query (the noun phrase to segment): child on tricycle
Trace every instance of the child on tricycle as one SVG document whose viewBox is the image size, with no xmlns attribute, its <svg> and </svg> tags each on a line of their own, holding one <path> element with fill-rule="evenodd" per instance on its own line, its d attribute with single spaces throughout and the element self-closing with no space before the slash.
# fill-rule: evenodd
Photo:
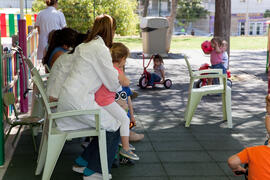
<svg viewBox="0 0 270 180">
<path fill-rule="evenodd" d="M 143 56 L 143 61 L 144 71 L 139 80 L 139 86 L 142 88 L 147 88 L 145 87 L 150 86 L 154 87 L 156 83 L 157 84 L 164 84 L 165 88 L 167 88 L 167 89 L 171 87 L 172 83 L 170 79 L 165 79 L 165 71 L 163 59 L 159 54 L 155 54 L 157 55 L 153 55 L 150 59 L 147 66 L 144 66 L 144 58 Z M 153 59 L 154 64 L 153 67 L 154 71 L 153 73 L 149 73 L 146 69 L 149 65 L 152 59 Z"/>
</svg>

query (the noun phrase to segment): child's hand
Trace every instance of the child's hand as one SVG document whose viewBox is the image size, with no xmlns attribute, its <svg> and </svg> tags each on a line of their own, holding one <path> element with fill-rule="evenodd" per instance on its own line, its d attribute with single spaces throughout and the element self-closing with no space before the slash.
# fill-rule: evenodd
<svg viewBox="0 0 270 180">
<path fill-rule="evenodd" d="M 245 174 L 246 173 L 246 169 L 240 166 L 239 166 L 235 169 L 233 169 L 234 174 L 237 176 Z M 242 174 L 242 173 L 243 173 L 244 174 Z"/>
<path fill-rule="evenodd" d="M 134 125 L 136 125 L 136 121 L 134 116 L 131 116 L 130 119 L 130 121 L 134 123 Z"/>
</svg>

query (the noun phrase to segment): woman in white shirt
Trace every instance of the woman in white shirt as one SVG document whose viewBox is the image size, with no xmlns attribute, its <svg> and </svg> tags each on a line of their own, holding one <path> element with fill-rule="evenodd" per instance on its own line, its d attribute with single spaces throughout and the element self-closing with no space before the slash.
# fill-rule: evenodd
<svg viewBox="0 0 270 180">
<path fill-rule="evenodd" d="M 65 27 L 66 26 L 66 22 L 64 14 L 60 11 L 56 9 L 58 5 L 58 0 L 46 0 L 47 8 L 43 10 L 38 13 L 35 25 L 35 27 L 37 27 L 39 35 L 39 41 L 38 46 L 37 57 L 40 61 L 43 57 L 43 54 L 48 42 L 48 34 L 53 30 L 61 29 Z"/>
<path fill-rule="evenodd" d="M 119 81 L 121 82 L 123 78 L 113 66 L 111 56 L 109 49 L 111 47 L 113 38 L 115 32 L 116 24 L 114 19 L 108 15 L 101 15 L 96 18 L 91 32 L 85 42 L 76 47 L 75 51 L 72 56 L 75 60 L 67 78 L 62 86 L 58 101 L 59 103 L 57 109 L 59 111 L 95 109 L 100 108 L 96 103 L 94 97 L 95 93 L 103 83 L 110 91 L 116 91 L 120 86 Z M 76 159 L 76 166 L 73 167 L 73 170 L 79 172 L 84 173 L 84 180 L 91 179 L 95 176 L 102 176 L 101 166 L 100 163 L 97 137 L 94 138 L 81 156 Z M 109 170 L 110 172 L 114 157 L 118 147 L 119 139 L 120 141 L 119 130 L 120 122 L 117 120 L 112 118 L 106 111 L 101 108 L 101 127 L 106 130 L 108 161 Z M 71 130 L 89 128 L 95 127 L 95 121 L 93 116 L 86 115 L 60 119 L 56 121 L 57 127 L 62 130 Z"/>
<path fill-rule="evenodd" d="M 80 44 L 87 38 L 87 34 L 85 34 L 79 33 L 76 37 L 76 41 L 74 46 L 71 52 L 64 53 L 64 54 L 57 58 L 57 60 L 52 67 L 50 73 L 49 77 L 47 81 L 47 86 L 46 90 L 47 96 L 48 96 L 50 101 L 58 101 L 58 98 L 61 91 L 61 88 L 69 73 L 72 68 L 73 63 L 76 63 L 76 58 L 77 57 L 73 58 L 73 54 L 75 50 L 75 46 L 76 47 Z"/>
</svg>

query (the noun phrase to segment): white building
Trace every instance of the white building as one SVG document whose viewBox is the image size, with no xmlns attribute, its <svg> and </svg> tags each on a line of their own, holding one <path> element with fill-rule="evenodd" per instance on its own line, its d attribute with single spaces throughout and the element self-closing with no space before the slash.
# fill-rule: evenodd
<svg viewBox="0 0 270 180">
<path fill-rule="evenodd" d="M 264 18 L 263 15 L 268 8 L 270 11 L 270 0 L 231 0 L 231 14 L 232 12 L 231 21 L 231 35 L 242 35 L 246 34 L 253 35 L 263 35 L 267 33 L 267 28 L 266 21 L 270 19 L 270 18 Z M 214 33 L 214 24 L 215 4 L 215 0 L 203 0 L 202 4 L 210 13 L 209 17 L 205 19 L 201 19 L 191 24 L 193 25 L 189 29 L 193 28 L 205 34 Z M 171 8 L 170 9 L 171 4 L 171 0 L 149 0 L 148 12 L 148 16 L 169 16 Z M 140 16 L 142 11 L 143 7 L 142 0 L 138 0 L 140 6 L 139 11 Z"/>
<path fill-rule="evenodd" d="M 270 19 L 270 18 L 264 18 L 263 16 L 266 10 L 269 9 L 270 11 L 270 0 L 231 0 L 231 35 L 243 35 L 247 33 L 250 35 L 262 35 L 266 33 L 267 32 L 267 28 L 266 21 Z M 215 0 L 204 0 L 203 2 L 203 6 L 210 12 L 210 16 L 206 19 L 198 21 L 193 25 L 197 28 L 201 27 L 204 30 L 210 32 L 208 33 L 213 33 L 214 29 L 214 24 L 215 4 Z M 203 28 L 203 24 L 205 25 Z"/>
</svg>

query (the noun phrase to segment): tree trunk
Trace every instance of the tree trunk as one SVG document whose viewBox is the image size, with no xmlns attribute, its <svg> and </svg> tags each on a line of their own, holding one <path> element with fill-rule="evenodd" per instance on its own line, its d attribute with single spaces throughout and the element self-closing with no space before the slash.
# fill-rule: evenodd
<svg viewBox="0 0 270 180">
<path fill-rule="evenodd" d="M 176 15 L 178 0 L 172 0 L 171 7 L 171 13 L 169 17 L 168 16 L 169 26 L 167 33 L 167 37 L 166 52 L 168 53 L 170 51 L 170 47 L 172 35 L 174 28 L 174 22 Z"/>
<path fill-rule="evenodd" d="M 142 17 L 146 17 L 148 12 L 149 0 L 144 0 L 144 6 L 143 13 Z"/>
<path fill-rule="evenodd" d="M 216 0 L 215 3 L 215 12 L 214 31 L 214 36 L 217 37 L 221 38 L 222 40 L 226 40 L 228 43 L 228 47 L 227 51 L 229 56 L 230 54 L 230 38 L 231 20 L 231 0 Z"/>
</svg>

